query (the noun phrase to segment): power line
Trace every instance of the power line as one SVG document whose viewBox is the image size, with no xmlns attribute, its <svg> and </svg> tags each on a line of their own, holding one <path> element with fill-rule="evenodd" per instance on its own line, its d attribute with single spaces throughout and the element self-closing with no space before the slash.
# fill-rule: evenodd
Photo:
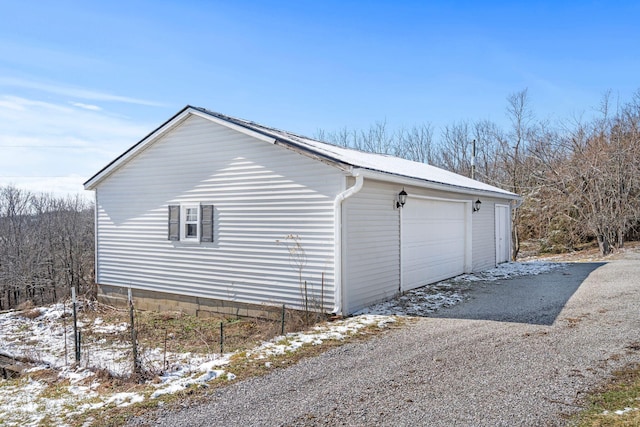
<svg viewBox="0 0 640 427">
<path fill-rule="evenodd" d="M 71 177 L 67 175 L 57 176 L 50 175 L 36 176 L 24 176 L 16 175 L 12 176 L 6 175 L 0 175 L 0 178 L 67 178 Z"/>
<path fill-rule="evenodd" d="M 69 145 L 0 145 L 0 148 L 91 148 L 87 146 Z"/>
</svg>

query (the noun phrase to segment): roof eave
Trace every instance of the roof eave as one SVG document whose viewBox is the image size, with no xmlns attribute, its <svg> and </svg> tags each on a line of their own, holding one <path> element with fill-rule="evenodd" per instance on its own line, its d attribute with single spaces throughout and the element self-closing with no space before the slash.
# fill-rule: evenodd
<svg viewBox="0 0 640 427">
<path fill-rule="evenodd" d="M 412 177 L 395 174 L 387 172 L 364 168 L 353 168 L 353 175 L 360 174 L 367 178 L 396 183 L 403 185 L 411 185 L 435 190 L 446 191 L 462 194 L 472 194 L 475 196 L 484 196 L 518 201 L 522 199 L 519 195 L 513 193 L 494 191 L 483 189 L 479 189 L 451 184 L 443 183 Z"/>
</svg>

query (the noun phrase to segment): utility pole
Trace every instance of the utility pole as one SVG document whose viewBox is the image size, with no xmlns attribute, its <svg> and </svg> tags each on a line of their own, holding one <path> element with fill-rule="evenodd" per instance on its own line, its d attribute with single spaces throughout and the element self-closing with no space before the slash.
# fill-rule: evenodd
<svg viewBox="0 0 640 427">
<path fill-rule="evenodd" d="M 471 179 L 475 179 L 475 171 L 476 151 L 476 141 L 475 138 L 472 142 L 472 149 L 471 168 Z"/>
</svg>

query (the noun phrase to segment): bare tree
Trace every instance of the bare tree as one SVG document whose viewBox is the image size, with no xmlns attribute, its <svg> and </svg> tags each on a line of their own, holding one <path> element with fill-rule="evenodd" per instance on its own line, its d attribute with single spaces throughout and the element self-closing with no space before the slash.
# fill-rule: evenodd
<svg viewBox="0 0 640 427">
<path fill-rule="evenodd" d="M 0 187 L 0 309 L 14 307 L 23 301 L 29 300 L 47 303 L 68 295 L 72 286 L 85 293 L 93 291 L 93 206 L 79 196 L 64 198 L 58 198 L 45 194 L 36 195 L 12 186 Z"/>
<path fill-rule="evenodd" d="M 640 195 L 640 139 L 638 129 L 639 111 L 633 102 L 618 109 L 612 114 L 608 93 L 603 99 L 600 110 L 601 117 L 589 123 L 578 126 L 572 133 L 569 142 L 570 153 L 567 157 L 567 161 L 558 169 L 562 172 L 557 185 L 562 190 L 567 206 L 567 211 L 573 215 L 578 223 L 596 238 L 601 254 L 606 255 L 614 249 L 623 247 L 626 236 L 637 224 L 640 217 L 640 203 L 638 199 Z"/>
<path fill-rule="evenodd" d="M 507 115 L 511 122 L 511 128 L 502 142 L 501 153 L 502 167 L 506 174 L 508 189 L 514 193 L 523 195 L 526 203 L 526 199 L 530 174 L 528 168 L 530 164 L 528 156 L 529 143 L 534 137 L 536 130 L 534 123 L 534 115 L 529 104 L 528 91 L 525 89 L 507 96 Z M 519 227 L 521 214 L 519 209 L 514 209 L 512 216 L 512 259 L 515 260 L 520 250 L 520 242 Z"/>
<path fill-rule="evenodd" d="M 358 132 L 350 130 L 346 127 L 334 132 L 329 132 L 322 130 L 318 130 L 314 136 L 317 140 L 327 142 L 336 145 L 348 148 L 353 148 L 357 145 L 358 137 Z"/>
<path fill-rule="evenodd" d="M 399 154 L 398 145 L 394 135 L 388 132 L 386 120 L 377 122 L 366 131 L 361 132 L 354 148 L 368 152 L 383 154 L 390 154 L 395 155 Z"/>
<path fill-rule="evenodd" d="M 500 148 L 500 141 L 504 140 L 502 132 L 496 124 L 490 121 L 486 120 L 473 123 L 471 139 L 476 141 L 476 157 L 475 161 L 476 169 L 476 179 L 502 188 L 505 180 L 503 172 L 498 161 Z"/>
<path fill-rule="evenodd" d="M 400 157 L 419 162 L 430 164 L 434 163 L 435 157 L 435 150 L 433 138 L 433 129 L 431 124 L 424 124 L 419 126 L 417 124 L 409 129 L 402 128 L 398 133 L 396 146 L 398 147 L 397 151 Z"/>
<path fill-rule="evenodd" d="M 446 169 L 466 176 L 470 176 L 471 172 L 472 144 L 473 138 L 471 134 L 471 127 L 468 122 L 464 121 L 445 126 L 441 136 L 440 150 L 440 154 L 439 158 L 441 166 Z"/>
</svg>

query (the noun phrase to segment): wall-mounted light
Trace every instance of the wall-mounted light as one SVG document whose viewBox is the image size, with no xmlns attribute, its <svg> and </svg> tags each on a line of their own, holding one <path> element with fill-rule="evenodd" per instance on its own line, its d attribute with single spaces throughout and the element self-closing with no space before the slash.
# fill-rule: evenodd
<svg viewBox="0 0 640 427">
<path fill-rule="evenodd" d="M 473 212 L 476 212 L 480 210 L 481 205 L 481 201 L 478 199 L 474 204 L 473 208 Z"/>
<path fill-rule="evenodd" d="M 404 189 L 404 187 L 398 195 L 396 204 L 396 208 L 400 208 L 404 206 L 408 195 Z"/>
</svg>

